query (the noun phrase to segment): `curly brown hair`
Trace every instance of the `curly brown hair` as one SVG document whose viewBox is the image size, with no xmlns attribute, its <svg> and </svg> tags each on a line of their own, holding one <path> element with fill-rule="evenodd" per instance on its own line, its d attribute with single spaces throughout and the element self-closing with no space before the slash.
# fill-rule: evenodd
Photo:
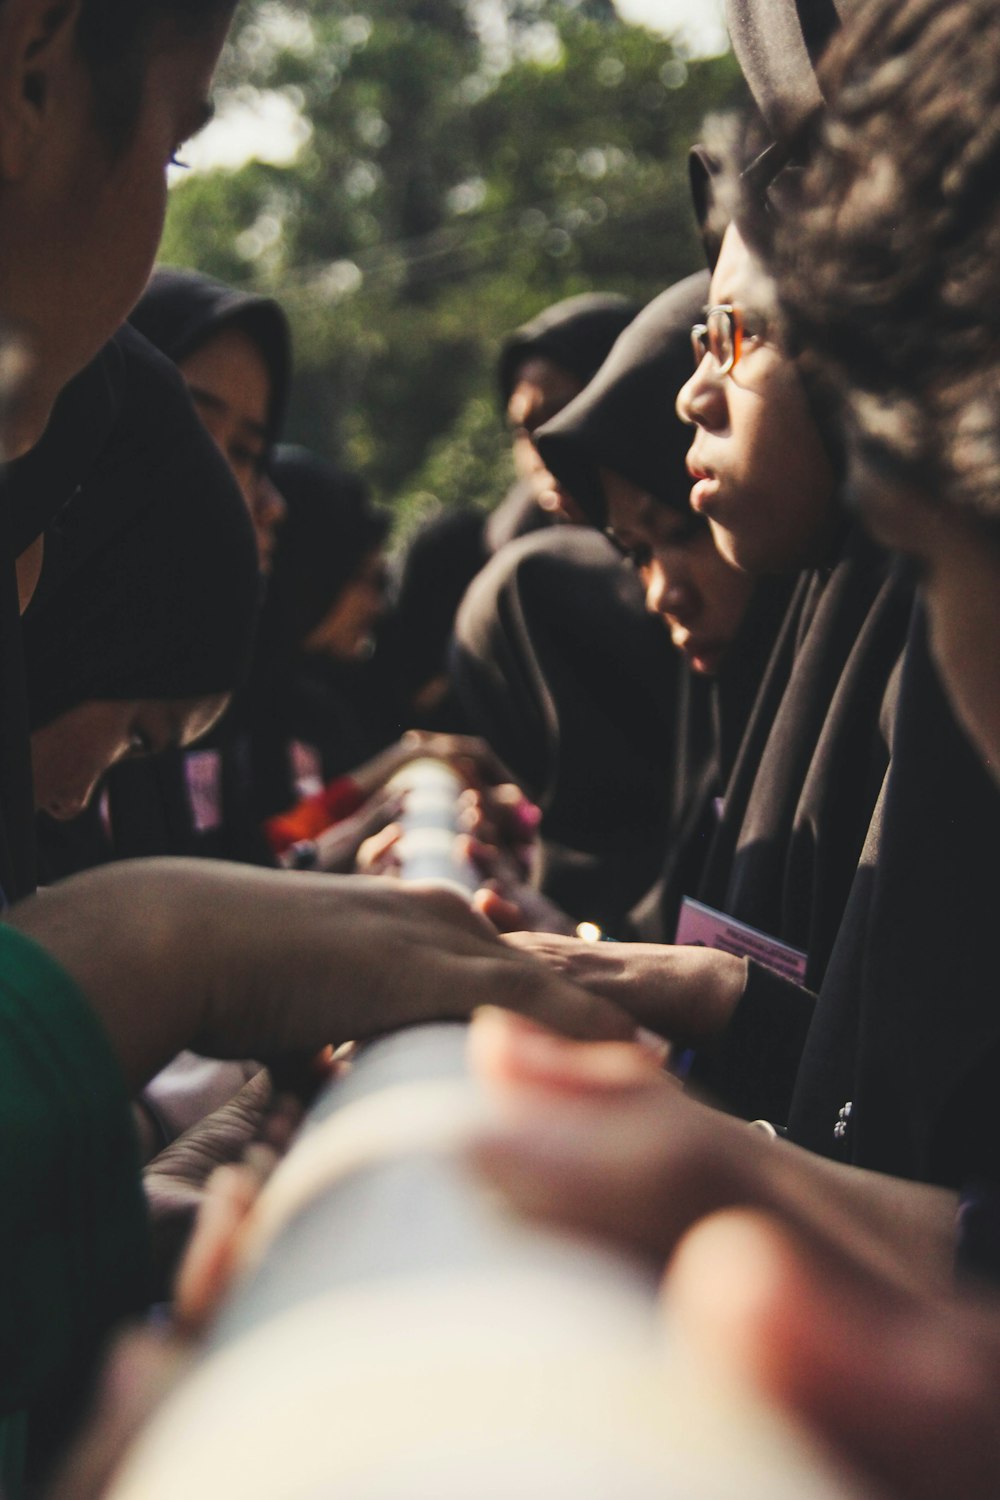
<svg viewBox="0 0 1000 1500">
<path fill-rule="evenodd" d="M 851 442 L 893 473 L 943 503 L 971 509 L 994 528 L 1000 524 L 1000 164 L 1000 23 L 995 0 L 867 0 L 850 19 L 825 58 L 821 76 L 829 108 L 815 122 L 804 168 L 764 250 L 793 339 L 835 390 Z"/>
</svg>

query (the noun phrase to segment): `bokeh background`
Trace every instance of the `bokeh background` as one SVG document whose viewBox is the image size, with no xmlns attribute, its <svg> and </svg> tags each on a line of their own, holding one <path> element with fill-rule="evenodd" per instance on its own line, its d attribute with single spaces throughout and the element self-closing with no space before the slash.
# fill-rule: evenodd
<svg viewBox="0 0 1000 1500">
<path fill-rule="evenodd" d="M 494 375 L 501 336 L 554 300 L 589 289 L 616 290 L 645 299 L 702 263 L 687 196 L 687 152 L 705 116 L 740 101 L 741 82 L 714 4 L 667 0 L 443 0 L 244 0 L 215 92 L 219 118 L 186 154 L 188 169 L 175 172 L 162 261 L 196 266 L 229 281 L 280 296 L 294 324 L 297 375 L 288 435 L 365 474 L 381 501 L 392 506 L 401 539 L 428 513 L 458 504 L 489 508 L 503 496 L 511 477 Z"/>
</svg>

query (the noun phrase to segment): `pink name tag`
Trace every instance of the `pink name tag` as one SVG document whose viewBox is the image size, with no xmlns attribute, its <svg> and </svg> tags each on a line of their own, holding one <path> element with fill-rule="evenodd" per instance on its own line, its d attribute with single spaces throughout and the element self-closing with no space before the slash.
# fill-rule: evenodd
<svg viewBox="0 0 1000 1500">
<path fill-rule="evenodd" d="M 300 800 L 321 794 L 324 786 L 322 757 L 316 748 L 304 742 L 292 741 L 289 746 L 289 760 L 296 797 Z"/>
<path fill-rule="evenodd" d="M 704 946 L 752 959 L 797 984 L 804 984 L 808 955 L 691 898 L 684 898 L 675 937 L 675 944 L 689 946 Z"/>
<path fill-rule="evenodd" d="M 221 827 L 223 819 L 222 802 L 222 765 L 220 751 L 212 749 L 189 751 L 184 758 L 184 767 L 190 808 L 195 829 L 198 833 L 212 832 Z"/>
</svg>

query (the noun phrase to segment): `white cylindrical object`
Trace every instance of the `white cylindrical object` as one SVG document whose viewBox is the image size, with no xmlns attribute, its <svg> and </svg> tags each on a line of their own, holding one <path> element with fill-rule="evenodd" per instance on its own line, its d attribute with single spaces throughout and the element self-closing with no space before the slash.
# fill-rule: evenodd
<svg viewBox="0 0 1000 1500">
<path fill-rule="evenodd" d="M 457 841 L 459 837 L 458 800 L 467 786 L 460 775 L 445 762 L 431 758 L 421 758 L 406 765 L 388 783 L 389 789 L 403 794 L 403 806 L 398 822 L 403 830 L 394 850 L 399 866 L 399 878 L 405 881 L 433 882 L 469 897 L 482 882 L 474 867 L 457 853 Z"/>
<path fill-rule="evenodd" d="M 655 1280 L 623 1256 L 535 1228 L 501 1210 L 464 1165 L 461 1147 L 489 1107 L 465 1069 L 463 1026 L 435 1026 L 406 1032 L 366 1048 L 349 1079 L 328 1089 L 264 1196 L 249 1265 L 205 1358 L 142 1440 L 111 1492 L 114 1500 L 213 1500 L 230 1492 L 246 1500 L 627 1500 L 842 1500 L 861 1491 L 838 1484 L 790 1429 L 757 1408 L 704 1383 L 673 1346 L 657 1310 Z"/>
</svg>

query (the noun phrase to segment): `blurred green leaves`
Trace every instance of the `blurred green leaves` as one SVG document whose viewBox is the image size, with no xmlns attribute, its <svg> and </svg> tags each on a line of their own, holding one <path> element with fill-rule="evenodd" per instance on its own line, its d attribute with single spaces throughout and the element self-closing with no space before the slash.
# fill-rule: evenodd
<svg viewBox="0 0 1000 1500">
<path fill-rule="evenodd" d="M 731 57 L 691 61 L 665 39 L 619 20 L 609 0 L 357 0 L 301 0 L 298 4 L 245 3 L 221 71 L 217 98 L 222 114 L 268 105 L 277 122 L 272 160 L 190 175 L 173 191 L 162 259 L 275 293 L 289 310 L 295 332 L 297 375 L 289 435 L 358 468 L 408 517 L 435 504 L 490 504 L 502 495 L 510 475 L 495 393 L 494 361 L 503 334 L 552 301 L 594 287 L 648 297 L 701 263 L 687 191 L 687 152 L 705 115 L 738 98 L 738 73 Z"/>
</svg>

